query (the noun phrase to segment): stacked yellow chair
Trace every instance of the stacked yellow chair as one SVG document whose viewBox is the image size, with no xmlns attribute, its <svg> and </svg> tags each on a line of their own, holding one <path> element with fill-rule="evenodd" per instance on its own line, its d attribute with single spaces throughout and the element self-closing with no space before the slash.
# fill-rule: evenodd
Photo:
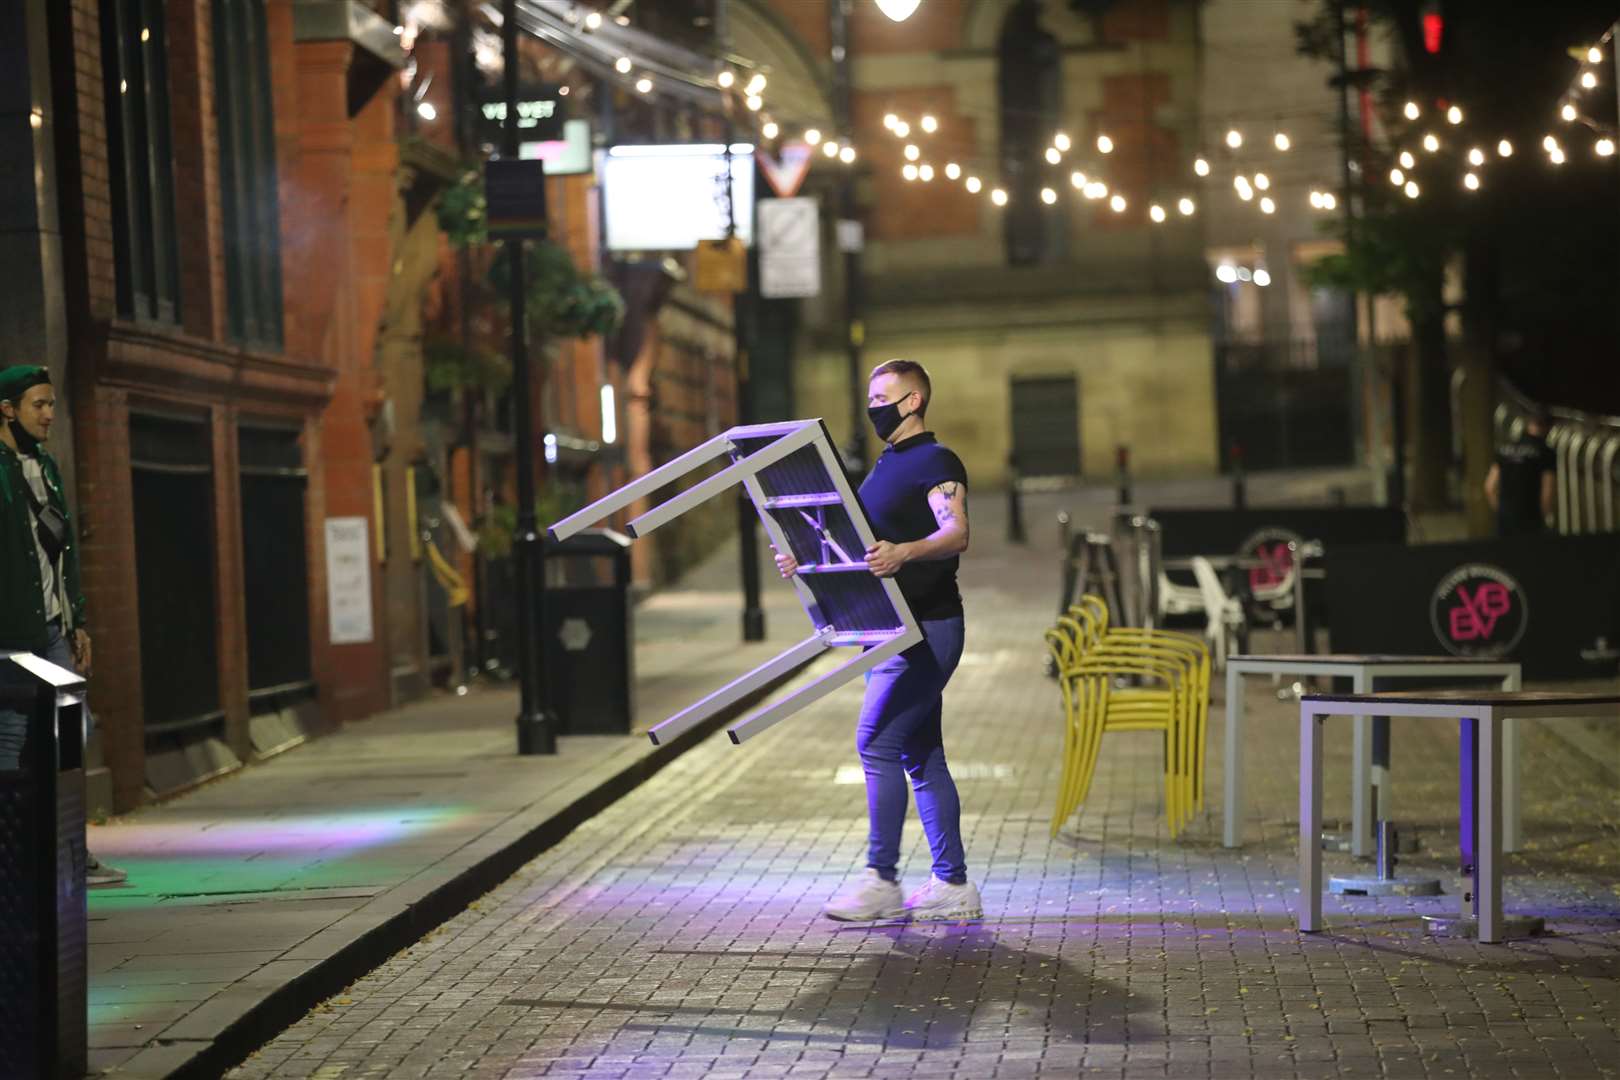
<svg viewBox="0 0 1620 1080">
<path fill-rule="evenodd" d="M 1170 835 L 1176 837 L 1204 804 L 1204 746 L 1208 711 L 1210 664 L 1207 646 L 1199 637 L 1170 631 L 1110 627 L 1107 605 L 1099 597 L 1086 595 L 1046 633 L 1046 642 L 1057 668 L 1064 708 L 1063 773 L 1051 828 L 1053 836 L 1088 796 L 1104 733 L 1113 731 L 1152 730 L 1164 732 L 1165 803 Z"/>
</svg>

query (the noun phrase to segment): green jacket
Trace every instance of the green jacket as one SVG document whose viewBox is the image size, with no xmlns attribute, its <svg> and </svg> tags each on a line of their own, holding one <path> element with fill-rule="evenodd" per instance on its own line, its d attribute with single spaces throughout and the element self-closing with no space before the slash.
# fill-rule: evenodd
<svg viewBox="0 0 1620 1080">
<path fill-rule="evenodd" d="M 0 442 L 0 649 L 42 652 L 48 646 L 48 632 L 44 612 L 44 595 L 33 531 L 34 521 L 20 456 L 9 447 Z M 37 453 L 42 465 L 49 500 L 69 521 L 69 540 L 58 567 L 65 580 L 69 612 L 64 612 L 64 630 L 84 626 L 85 601 L 81 588 L 76 532 L 67 506 L 60 473 L 54 459 L 41 447 Z"/>
</svg>

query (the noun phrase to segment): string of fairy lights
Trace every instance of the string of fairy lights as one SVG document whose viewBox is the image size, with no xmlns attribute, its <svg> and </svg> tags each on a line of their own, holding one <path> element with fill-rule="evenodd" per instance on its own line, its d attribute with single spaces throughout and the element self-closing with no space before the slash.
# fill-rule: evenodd
<svg viewBox="0 0 1620 1080">
<path fill-rule="evenodd" d="M 1147 220 L 1156 226 L 1195 216 L 1214 193 L 1212 185 L 1229 180 L 1234 198 L 1266 217 L 1278 213 L 1281 199 L 1298 197 L 1301 187 L 1310 210 L 1330 214 L 1343 206 L 1333 182 L 1299 182 L 1300 170 L 1284 163 L 1298 156 L 1299 141 L 1279 120 L 1258 132 L 1252 118 L 1229 123 L 1218 146 L 1194 155 L 1186 181 L 1160 186 L 1151 194 L 1127 190 L 1128 184 L 1111 181 L 1107 165 L 1120 149 L 1114 134 L 1100 131 L 1084 151 L 1066 131 L 1054 131 L 1040 155 L 1052 171 L 1034 192 L 1040 202 L 1051 207 L 1065 196 L 1103 205 L 1117 216 L 1145 203 Z M 1489 138 L 1472 128 L 1460 103 L 1441 101 L 1429 107 L 1407 100 L 1393 123 L 1399 130 L 1387 153 L 1387 181 L 1410 200 L 1420 200 L 1427 184 L 1454 180 L 1466 194 L 1485 189 L 1491 164 L 1513 157 L 1519 150 L 1508 136 Z M 739 57 L 724 58 L 708 71 L 683 70 L 652 57 L 605 53 L 601 60 L 623 87 L 641 96 L 653 95 L 665 81 L 716 90 L 742 106 L 766 144 L 804 143 L 832 163 L 853 166 L 862 156 L 852 136 L 778 118 L 765 100 L 770 83 L 764 70 Z M 899 177 L 907 184 L 950 183 L 1000 209 L 1012 203 L 1011 185 L 974 162 L 972 154 L 954 154 L 940 117 L 927 111 L 911 117 L 888 111 L 882 126 L 900 145 Z M 1617 131 L 1595 117 L 1592 103 L 1607 81 L 1602 73 L 1616 43 L 1613 26 L 1595 43 L 1570 51 L 1577 66 L 1554 111 L 1558 124 L 1541 139 L 1540 149 L 1551 168 L 1563 167 L 1578 152 L 1606 160 L 1616 157 Z M 609 15 L 575 2 L 559 12 L 574 34 L 590 37 L 608 25 L 629 26 L 625 14 Z M 474 37 L 475 56 L 481 66 L 499 65 L 497 42 Z M 1269 153 L 1277 162 L 1268 169 L 1264 157 Z"/>
</svg>

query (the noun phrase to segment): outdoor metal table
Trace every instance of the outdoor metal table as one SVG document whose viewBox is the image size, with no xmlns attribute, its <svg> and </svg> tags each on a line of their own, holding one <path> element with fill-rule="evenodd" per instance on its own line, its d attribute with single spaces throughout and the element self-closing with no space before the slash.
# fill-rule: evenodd
<svg viewBox="0 0 1620 1080">
<path fill-rule="evenodd" d="M 1442 690 L 1342 695 L 1319 694 L 1302 697 L 1300 719 L 1300 827 L 1299 850 L 1301 893 L 1298 926 L 1303 933 L 1321 931 L 1322 857 L 1320 844 L 1322 760 L 1321 722 L 1326 716 L 1346 715 L 1361 719 L 1371 716 L 1459 719 L 1464 768 L 1461 794 L 1466 815 L 1474 821 L 1474 877 L 1480 942 L 1493 943 L 1502 940 L 1501 857 L 1504 851 L 1504 734 L 1511 720 L 1592 717 L 1620 720 L 1620 693 L 1533 692 Z M 1471 806 L 1467 768 L 1474 765 L 1478 789 Z M 1470 744 L 1477 743 L 1478 759 L 1474 763 Z"/>
<path fill-rule="evenodd" d="M 1504 691 L 1517 691 L 1520 686 L 1520 667 L 1517 663 L 1444 656 L 1402 656 L 1363 654 L 1287 655 L 1245 655 L 1228 657 L 1226 669 L 1226 713 L 1224 775 L 1223 842 L 1228 848 L 1241 846 L 1243 830 L 1243 754 L 1244 704 L 1241 676 L 1258 674 L 1337 676 L 1350 677 L 1354 693 L 1365 694 L 1377 689 L 1376 681 L 1399 678 L 1467 678 L 1499 680 Z M 1373 744 L 1371 716 L 1358 715 L 1354 727 L 1352 823 L 1351 850 L 1357 856 L 1371 855 L 1373 846 L 1372 753 Z M 1516 851 L 1518 846 L 1517 727 L 1509 723 L 1505 738 L 1507 798 L 1505 816 L 1505 851 Z"/>
</svg>

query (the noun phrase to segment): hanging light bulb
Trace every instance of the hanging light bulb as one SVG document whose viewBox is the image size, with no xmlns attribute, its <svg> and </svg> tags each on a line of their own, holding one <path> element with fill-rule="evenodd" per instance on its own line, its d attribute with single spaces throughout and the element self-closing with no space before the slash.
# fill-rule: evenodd
<svg viewBox="0 0 1620 1080">
<path fill-rule="evenodd" d="M 1417 120 L 1421 114 L 1421 110 L 1418 104 L 1414 101 L 1409 100 L 1405 103 L 1403 111 L 1404 116 L 1409 120 Z"/>
<path fill-rule="evenodd" d="M 1555 147 L 1549 154 L 1549 160 L 1555 165 L 1561 165 L 1567 160 L 1564 152 L 1560 147 Z"/>
<path fill-rule="evenodd" d="M 1040 192 L 1040 196 L 1043 202 L 1048 205 L 1052 205 L 1056 203 L 1057 199 L 1057 192 L 1053 189 L 1049 187 L 1043 187 Z"/>
<path fill-rule="evenodd" d="M 1260 199 L 1259 203 L 1259 207 L 1262 213 L 1269 215 L 1274 213 L 1276 208 L 1275 203 L 1268 195 Z"/>
<path fill-rule="evenodd" d="M 1574 122 L 1578 116 L 1578 111 L 1572 103 L 1565 102 L 1560 109 L 1560 116 L 1563 121 L 1568 122 Z"/>
<path fill-rule="evenodd" d="M 898 116 L 891 112 L 884 115 L 883 122 L 884 127 L 892 131 L 895 126 L 900 122 Z"/>
<path fill-rule="evenodd" d="M 768 140 L 773 140 L 778 137 L 780 130 L 779 125 L 773 121 L 768 121 L 762 125 L 761 132 L 764 137 Z"/>
<path fill-rule="evenodd" d="M 1432 153 L 1437 152 L 1440 147 L 1440 143 L 1437 137 L 1433 133 L 1425 134 L 1422 145 L 1425 151 Z"/>
<path fill-rule="evenodd" d="M 1271 283 L 1272 279 L 1268 271 L 1264 268 L 1256 268 L 1252 274 L 1253 283 L 1259 287 L 1267 287 Z"/>
<path fill-rule="evenodd" d="M 1392 185 L 1399 187 L 1406 182 L 1406 177 L 1403 171 L 1398 168 L 1392 168 L 1389 174 L 1389 178 Z"/>
<path fill-rule="evenodd" d="M 1291 141 L 1288 135 L 1282 132 L 1277 132 L 1274 137 L 1274 145 L 1278 151 L 1288 151 L 1291 146 Z"/>
<path fill-rule="evenodd" d="M 1103 134 L 1098 136 L 1096 143 L 1098 151 L 1103 154 L 1108 154 L 1112 152 L 1114 148 L 1114 142 L 1108 135 Z"/>
<path fill-rule="evenodd" d="M 1109 203 L 1111 209 L 1116 213 L 1123 213 L 1127 206 L 1127 200 L 1121 195 L 1116 193 L 1110 198 Z"/>
<path fill-rule="evenodd" d="M 1601 49 L 1595 46 L 1588 49 L 1586 58 L 1589 63 L 1596 64 L 1601 62 L 1603 57 Z"/>
<path fill-rule="evenodd" d="M 904 148 L 903 153 L 905 158 L 910 161 L 916 161 L 920 159 L 920 148 L 914 144 L 907 144 Z"/>
<path fill-rule="evenodd" d="M 602 21 L 602 15 L 598 12 L 593 11 L 586 15 L 584 22 L 585 29 L 589 31 L 593 31 L 601 27 Z"/>
<path fill-rule="evenodd" d="M 1151 204 L 1149 211 L 1149 217 L 1155 223 L 1163 223 L 1166 219 L 1167 215 L 1163 207 L 1157 204 Z"/>
<path fill-rule="evenodd" d="M 1446 116 L 1448 123 L 1455 125 L 1461 124 L 1463 120 L 1463 113 L 1459 106 L 1453 105 L 1448 108 Z"/>
<path fill-rule="evenodd" d="M 1089 181 L 1087 175 L 1079 171 L 1075 171 L 1070 173 L 1070 181 L 1072 186 L 1077 190 L 1083 190 Z"/>
<path fill-rule="evenodd" d="M 960 177 L 961 173 L 960 166 L 954 162 L 946 163 L 944 170 L 945 176 L 949 179 L 954 181 Z"/>
<path fill-rule="evenodd" d="M 1558 143 L 1555 135 L 1547 134 L 1542 141 L 1543 148 L 1549 153 L 1558 148 Z"/>
<path fill-rule="evenodd" d="M 1414 181 L 1408 181 L 1405 185 L 1403 190 L 1409 199 L 1416 199 L 1420 193 L 1419 185 Z"/>
<path fill-rule="evenodd" d="M 1243 144 L 1243 137 L 1240 131 L 1234 128 L 1226 132 L 1225 141 L 1227 146 L 1234 150 L 1240 148 Z"/>
<path fill-rule="evenodd" d="M 1003 189 L 997 188 L 991 191 L 990 196 L 992 203 L 999 207 L 1006 206 L 1008 199 L 1007 193 Z"/>
<path fill-rule="evenodd" d="M 891 130 L 896 137 L 904 139 L 909 136 L 911 129 L 909 123 L 903 120 L 899 120 Z"/>
<path fill-rule="evenodd" d="M 1067 152 L 1071 147 L 1071 141 L 1068 135 L 1062 132 L 1059 132 L 1054 135 L 1053 142 L 1053 146 L 1061 152 Z"/>
<path fill-rule="evenodd" d="M 615 62 L 615 70 L 621 74 L 627 74 L 632 70 L 633 64 L 630 58 L 626 56 L 620 56 Z"/>
<path fill-rule="evenodd" d="M 1210 172 L 1210 166 L 1208 161 L 1201 156 L 1195 159 L 1193 168 L 1196 175 L 1203 177 L 1207 177 Z"/>
<path fill-rule="evenodd" d="M 919 6 L 921 0 L 876 0 L 879 10 L 891 20 L 897 22 L 902 22 L 911 16 Z"/>
<path fill-rule="evenodd" d="M 1184 216 L 1190 216 L 1194 213 L 1196 208 L 1193 199 L 1186 197 L 1182 197 L 1178 202 L 1178 210 Z"/>
<path fill-rule="evenodd" d="M 1588 90 L 1595 89 L 1598 84 L 1598 79 L 1596 74 L 1590 70 L 1582 74 L 1580 78 L 1580 83 L 1583 88 Z"/>
<path fill-rule="evenodd" d="M 1108 193 L 1107 185 L 1100 181 L 1091 181 L 1086 186 L 1083 192 L 1085 197 L 1094 201 L 1102 199 L 1106 197 Z"/>
<path fill-rule="evenodd" d="M 855 149 L 852 145 L 844 145 L 839 152 L 839 160 L 846 165 L 854 163 L 857 157 L 857 153 Z"/>
<path fill-rule="evenodd" d="M 1513 145 L 1508 139 L 1504 138 L 1497 145 L 1497 152 L 1500 157 L 1506 158 L 1511 157 L 1514 151 Z"/>
<path fill-rule="evenodd" d="M 642 77 L 636 81 L 635 87 L 638 92 L 644 95 L 649 93 L 653 87 L 653 83 L 651 79 L 647 77 Z"/>
<path fill-rule="evenodd" d="M 418 114 L 422 119 L 430 121 L 435 120 L 437 116 L 436 108 L 432 102 L 424 100 L 416 106 Z"/>
<path fill-rule="evenodd" d="M 1312 189 L 1309 194 L 1309 201 L 1311 206 L 1316 209 L 1322 209 L 1322 193 L 1315 189 Z"/>
<path fill-rule="evenodd" d="M 1061 153 L 1054 147 L 1049 147 L 1045 152 L 1045 158 L 1049 164 L 1056 165 L 1061 161 Z"/>
<path fill-rule="evenodd" d="M 759 73 L 755 73 L 746 85 L 744 89 L 746 94 L 753 95 L 762 95 L 767 86 L 767 81 L 764 75 Z"/>
<path fill-rule="evenodd" d="M 1464 175 L 1463 181 L 1464 187 L 1468 190 L 1473 191 L 1477 191 L 1481 185 L 1478 177 L 1474 172 L 1469 172 Z"/>
<path fill-rule="evenodd" d="M 720 71 L 716 78 L 717 85 L 722 89 L 729 89 L 735 84 L 735 75 L 730 69 L 725 69 Z"/>
<path fill-rule="evenodd" d="M 1256 188 L 1262 191 L 1269 190 L 1271 184 L 1268 175 L 1263 172 L 1257 172 L 1253 178 L 1253 183 Z"/>
<path fill-rule="evenodd" d="M 1325 210 L 1332 210 L 1336 208 L 1336 196 L 1329 192 L 1324 192 L 1322 199 L 1322 208 Z"/>
<path fill-rule="evenodd" d="M 758 95 L 750 95 L 745 98 L 745 105 L 751 111 L 759 111 L 763 106 L 763 98 Z"/>
<path fill-rule="evenodd" d="M 967 191 L 972 194 L 976 194 L 982 189 L 982 183 L 978 177 L 974 176 L 970 176 L 966 180 L 964 185 Z"/>
<path fill-rule="evenodd" d="M 1402 151 L 1399 155 L 1398 159 L 1400 166 L 1404 169 L 1411 169 L 1415 167 L 1415 157 L 1408 151 Z"/>
<path fill-rule="evenodd" d="M 932 114 L 925 114 L 920 118 L 919 125 L 924 132 L 932 134 L 938 130 L 938 121 Z"/>
<path fill-rule="evenodd" d="M 1483 149 L 1476 147 L 1470 150 L 1468 156 L 1468 160 L 1470 164 L 1476 167 L 1482 166 L 1485 162 L 1486 156 Z"/>
<path fill-rule="evenodd" d="M 803 136 L 803 140 L 808 144 L 812 146 L 818 145 L 822 140 L 822 133 L 817 128 L 809 128 L 804 131 Z"/>
<path fill-rule="evenodd" d="M 1611 138 L 1606 137 L 1598 140 L 1594 145 L 1594 150 L 1597 155 L 1601 157 L 1610 157 L 1614 155 L 1616 150 L 1616 146 L 1615 141 Z"/>
<path fill-rule="evenodd" d="M 1215 275 L 1220 282 L 1227 284 L 1235 283 L 1238 279 L 1236 268 L 1232 265 L 1228 263 L 1223 263 L 1215 270 Z"/>
<path fill-rule="evenodd" d="M 916 165 L 908 163 L 902 167 L 902 175 L 905 180 L 910 181 L 915 181 L 918 177 L 919 171 Z"/>
<path fill-rule="evenodd" d="M 924 182 L 931 182 L 935 175 L 933 167 L 929 164 L 925 163 L 919 167 L 919 177 Z"/>
<path fill-rule="evenodd" d="M 834 158 L 838 155 L 840 147 L 836 141 L 829 140 L 822 144 L 822 151 L 827 158 Z"/>
</svg>

